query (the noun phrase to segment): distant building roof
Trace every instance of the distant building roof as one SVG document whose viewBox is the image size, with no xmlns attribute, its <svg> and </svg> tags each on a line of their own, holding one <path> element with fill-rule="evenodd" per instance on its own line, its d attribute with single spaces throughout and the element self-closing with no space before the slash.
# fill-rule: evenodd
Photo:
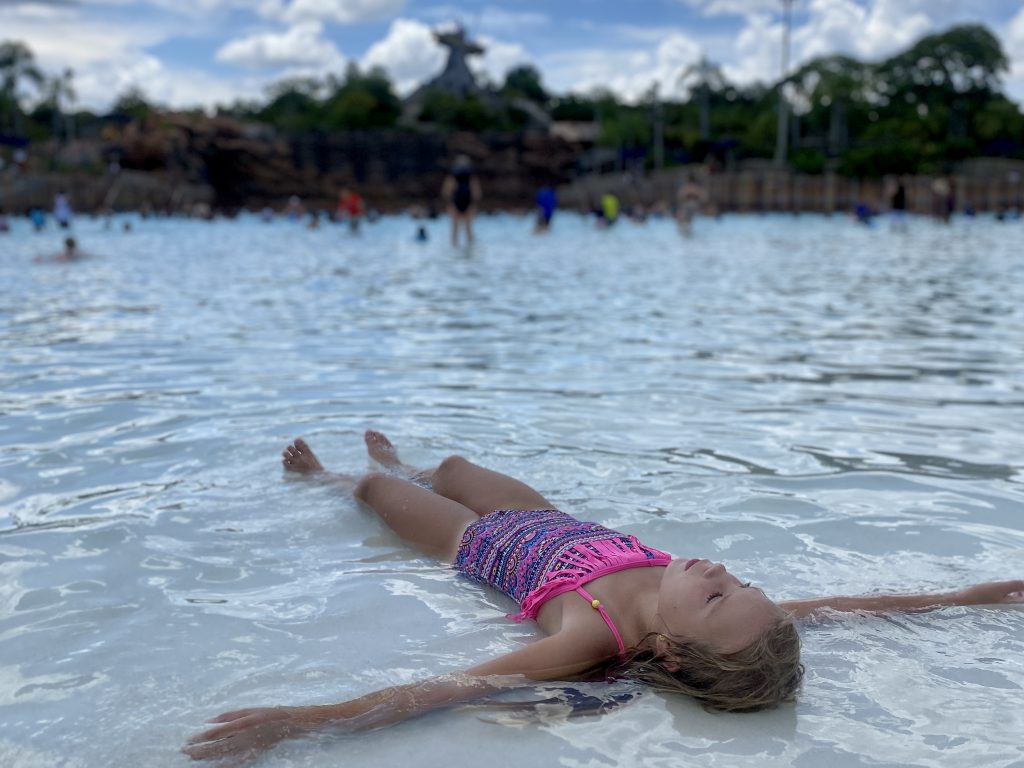
<svg viewBox="0 0 1024 768">
<path fill-rule="evenodd" d="M 573 143 L 591 143 L 596 142 L 600 134 L 600 124 L 595 122 L 556 121 L 551 123 L 549 130 L 551 135 Z"/>
</svg>

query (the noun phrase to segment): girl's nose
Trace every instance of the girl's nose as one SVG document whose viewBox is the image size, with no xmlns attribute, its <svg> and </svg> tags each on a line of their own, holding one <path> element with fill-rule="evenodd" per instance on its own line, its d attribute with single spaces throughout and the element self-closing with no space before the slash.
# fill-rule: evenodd
<svg viewBox="0 0 1024 768">
<path fill-rule="evenodd" d="M 712 577 L 717 576 L 725 572 L 725 567 L 720 563 L 714 563 L 703 573 L 704 577 Z"/>
</svg>

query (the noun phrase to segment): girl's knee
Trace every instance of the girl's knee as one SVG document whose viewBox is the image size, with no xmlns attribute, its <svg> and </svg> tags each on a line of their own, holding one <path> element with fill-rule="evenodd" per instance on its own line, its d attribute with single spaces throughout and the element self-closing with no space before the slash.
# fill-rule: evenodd
<svg viewBox="0 0 1024 768">
<path fill-rule="evenodd" d="M 451 487 L 456 482 L 458 476 L 464 468 L 470 465 L 470 462 L 461 456 L 453 455 L 442 460 L 434 472 L 432 481 L 435 492 L 445 495 L 442 489 Z"/>
<path fill-rule="evenodd" d="M 393 477 L 384 473 L 369 473 L 361 478 L 358 482 L 354 491 L 354 496 L 359 500 L 369 504 L 370 502 L 369 498 L 374 492 Z"/>
</svg>

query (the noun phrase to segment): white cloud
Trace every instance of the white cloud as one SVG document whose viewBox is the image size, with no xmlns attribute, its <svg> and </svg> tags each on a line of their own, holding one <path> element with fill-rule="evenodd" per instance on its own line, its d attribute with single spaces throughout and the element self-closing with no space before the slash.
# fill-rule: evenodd
<svg viewBox="0 0 1024 768">
<path fill-rule="evenodd" d="M 388 72 L 398 93 L 406 95 L 412 91 L 420 84 L 440 71 L 447 59 L 444 50 L 435 40 L 431 28 L 422 22 L 400 18 L 393 21 L 385 38 L 371 45 L 359 63 L 364 68 L 379 66 Z"/>
<path fill-rule="evenodd" d="M 483 34 L 479 39 L 479 43 L 485 48 L 485 53 L 481 56 L 471 57 L 469 62 L 472 70 L 478 77 L 483 76 L 499 85 L 504 82 L 504 77 L 511 68 L 517 65 L 528 63 L 530 58 L 523 46 L 516 43 L 509 43 L 498 40 Z"/>
<path fill-rule="evenodd" d="M 681 0 L 687 5 L 699 10 L 705 16 L 731 15 L 745 16 L 764 12 L 778 12 L 781 7 L 781 0 Z"/>
<path fill-rule="evenodd" d="M 546 14 L 536 12 L 508 10 L 494 6 L 486 6 L 468 15 L 466 9 L 453 5 L 440 5 L 425 10 L 422 14 L 424 18 L 439 20 L 458 19 L 474 29 L 504 32 L 504 33 L 545 26 L 551 23 L 550 17 Z"/>
<path fill-rule="evenodd" d="M 28 46 L 42 68 L 51 71 L 59 71 L 69 66 L 75 69 L 91 64 L 118 60 L 130 53 L 136 53 L 143 48 L 162 42 L 177 31 L 172 27 L 157 28 L 144 20 L 128 19 L 116 25 L 101 21 L 82 18 L 78 10 L 69 6 L 45 8 L 41 5 L 16 5 L 8 8 L 0 6 L 0 27 L 3 39 L 19 40 Z"/>
<path fill-rule="evenodd" d="M 217 25 L 226 17 L 226 12 L 237 9 L 238 10 L 259 12 L 259 4 L 251 0 L 78 0 L 78 2 L 89 3 L 95 6 L 136 6 L 139 13 L 148 13 L 152 8 L 194 20 L 202 19 L 204 23 L 211 23 Z M 271 0 L 274 4 L 279 4 L 280 0 Z"/>
<path fill-rule="evenodd" d="M 292 23 L 310 20 L 350 24 L 381 19 L 400 13 L 404 7 L 406 0 L 289 0 L 262 0 L 259 4 L 259 12 L 266 17 L 277 18 Z"/>
<path fill-rule="evenodd" d="M 775 82 L 781 74 L 781 52 L 782 24 L 774 22 L 771 17 L 762 14 L 750 17 L 746 21 L 745 26 L 736 37 L 732 58 L 724 61 L 722 69 L 728 79 L 741 85 L 748 85 L 754 82 Z"/>
<path fill-rule="evenodd" d="M 340 51 L 329 41 L 323 37 L 323 24 L 314 20 L 297 24 L 282 33 L 269 32 L 251 35 L 226 44 L 215 53 L 218 60 L 250 68 L 265 68 L 298 67 L 315 71 L 334 71 L 344 67 L 345 60 Z"/>
<path fill-rule="evenodd" d="M 794 48 L 800 60 L 807 60 L 813 57 L 837 52 L 851 54 L 867 60 L 875 60 L 883 58 L 905 48 L 935 28 L 936 24 L 915 0 L 896 2 L 889 0 L 877 0 L 868 6 L 851 0 L 811 0 L 806 22 L 795 30 L 793 36 Z"/>
<path fill-rule="evenodd" d="M 672 32 L 664 35 L 652 51 L 650 46 L 613 51 L 592 49 L 580 51 L 566 51 L 541 58 L 541 70 L 546 79 L 550 77 L 549 87 L 556 91 L 569 91 L 584 93 L 597 89 L 610 89 L 630 101 L 638 101 L 657 82 L 662 97 L 680 96 L 684 90 L 678 80 L 687 67 L 697 62 L 702 54 L 701 46 L 691 38 L 678 32 Z"/>
<path fill-rule="evenodd" d="M 921 37 L 936 29 L 937 23 L 922 9 L 947 4 L 944 0 L 910 0 L 812 0 L 803 8 L 803 17 L 793 25 L 791 38 L 790 71 L 818 56 L 844 53 L 868 61 L 880 60 L 905 48 Z M 782 40 L 783 26 L 780 13 L 747 15 L 730 51 L 725 52 L 723 69 L 731 80 L 743 85 L 758 81 L 772 84 L 781 76 Z"/>
<path fill-rule="evenodd" d="M 1008 95 L 1019 103 L 1024 103 L 1024 7 L 1023 7 L 1005 28 L 1001 41 L 1004 49 L 1010 59 L 1010 71 L 1005 80 L 1005 84 Z"/>
<path fill-rule="evenodd" d="M 152 103 L 177 108 L 209 107 L 216 103 L 229 103 L 239 99 L 259 98 L 263 89 L 263 84 L 254 80 L 231 81 L 213 76 L 201 70 L 170 71 L 161 61 L 150 55 L 138 52 L 126 52 L 113 61 L 94 61 L 76 71 L 75 86 L 80 103 L 102 110 L 108 109 L 119 96 L 130 88 L 139 88 Z"/>
<path fill-rule="evenodd" d="M 418 20 L 400 18 L 393 21 L 385 38 L 373 44 L 359 62 L 363 69 L 378 65 L 388 72 L 399 94 L 406 95 L 441 72 L 446 62 L 448 52 L 434 38 L 434 28 Z M 486 49 L 483 55 L 469 57 L 470 67 L 478 76 L 482 75 L 500 84 L 508 70 L 515 65 L 528 62 L 530 58 L 523 46 L 483 35 L 476 40 Z M 439 24 L 436 28 L 449 28 L 453 23 Z"/>
</svg>

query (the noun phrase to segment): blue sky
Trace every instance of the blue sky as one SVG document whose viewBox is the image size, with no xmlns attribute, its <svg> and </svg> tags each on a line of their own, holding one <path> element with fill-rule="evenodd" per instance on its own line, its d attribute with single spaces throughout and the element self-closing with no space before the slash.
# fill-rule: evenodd
<svg viewBox="0 0 1024 768">
<path fill-rule="evenodd" d="M 540 69 L 546 86 L 557 94 L 608 86 L 627 98 L 636 98 L 657 82 L 663 96 L 684 95 L 679 75 L 703 55 L 720 64 L 730 79 L 740 83 L 775 80 L 780 74 L 782 0 L 478 0 L 0 0 L 0 38 L 27 42 L 43 69 L 53 73 L 72 67 L 79 106 L 103 110 L 124 90 L 136 85 L 157 102 L 176 107 L 205 106 L 263 97 L 267 85 L 285 77 L 341 73 L 349 62 L 385 67 L 403 94 L 443 67 L 444 53 L 433 40 L 430 29 L 460 21 L 488 49 L 475 66 L 498 83 L 510 67 L 527 62 Z M 963 22 L 985 23 L 1000 39 L 1014 66 L 1003 82 L 1010 97 L 1024 102 L 1024 3 L 1020 0 L 794 0 L 792 55 L 794 65 L 818 55 L 839 52 L 870 60 L 883 58 L 926 34 Z"/>
</svg>

